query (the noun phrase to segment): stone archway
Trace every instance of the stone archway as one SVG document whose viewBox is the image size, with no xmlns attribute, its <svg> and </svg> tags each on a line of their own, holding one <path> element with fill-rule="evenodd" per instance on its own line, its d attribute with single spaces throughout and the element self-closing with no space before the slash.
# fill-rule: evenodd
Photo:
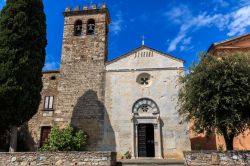
<svg viewBox="0 0 250 166">
<path fill-rule="evenodd" d="M 162 145 L 161 130 L 160 115 L 160 111 L 156 103 L 152 100 L 148 98 L 144 98 L 137 100 L 134 104 L 132 110 L 132 141 L 133 145 L 132 150 L 132 156 L 133 158 L 144 157 L 149 157 L 162 158 Z"/>
</svg>

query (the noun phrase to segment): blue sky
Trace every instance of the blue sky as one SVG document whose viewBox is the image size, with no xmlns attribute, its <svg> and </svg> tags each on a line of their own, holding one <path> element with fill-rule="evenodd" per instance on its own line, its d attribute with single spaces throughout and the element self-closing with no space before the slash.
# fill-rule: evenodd
<svg viewBox="0 0 250 166">
<path fill-rule="evenodd" d="M 54 69 L 58 69 L 60 65 L 61 50 L 62 46 L 63 24 L 63 17 L 62 13 L 67 5 L 73 7 L 79 5 L 83 7 L 84 4 L 97 3 L 97 4 L 106 3 L 110 11 L 112 23 L 110 24 L 109 39 L 109 60 L 117 57 L 141 45 L 141 37 L 145 35 L 145 44 L 156 49 L 186 60 L 185 67 L 189 66 L 193 60 L 197 61 L 197 53 L 201 50 L 207 50 L 212 43 L 249 32 L 250 30 L 250 0 L 153 0 L 75 0 L 44 0 L 45 11 L 47 18 L 47 33 L 48 45 L 46 49 L 46 63 L 44 69 L 49 70 Z M 3 6 L 6 0 L 0 0 L 0 10 Z"/>
</svg>

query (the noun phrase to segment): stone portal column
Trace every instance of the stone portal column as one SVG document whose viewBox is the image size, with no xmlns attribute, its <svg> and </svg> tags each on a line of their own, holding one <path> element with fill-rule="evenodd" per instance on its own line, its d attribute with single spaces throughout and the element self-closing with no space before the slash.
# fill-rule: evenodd
<svg viewBox="0 0 250 166">
<path fill-rule="evenodd" d="M 159 144 L 158 142 L 159 147 L 158 145 L 159 151 L 158 149 L 159 155 L 158 153 L 159 158 L 163 158 L 162 155 L 162 141 L 161 126 L 161 122 L 159 114 L 157 118 L 158 132 L 158 138 Z"/>
<path fill-rule="evenodd" d="M 135 147 L 134 145 L 135 153 L 135 158 L 138 158 L 138 124 L 135 124 L 135 131 L 134 129 L 135 137 Z"/>
<path fill-rule="evenodd" d="M 133 156 L 131 156 L 133 160 L 135 157 L 135 129 L 134 118 L 132 114 L 131 123 L 132 121 L 131 125 L 132 139 L 131 138 L 132 143 L 132 147 L 131 154 Z"/>
</svg>

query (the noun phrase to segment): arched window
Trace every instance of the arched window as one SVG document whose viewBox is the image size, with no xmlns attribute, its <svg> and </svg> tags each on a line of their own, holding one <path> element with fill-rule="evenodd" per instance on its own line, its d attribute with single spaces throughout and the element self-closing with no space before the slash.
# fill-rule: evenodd
<svg viewBox="0 0 250 166">
<path fill-rule="evenodd" d="M 74 35 L 77 36 L 81 36 L 82 34 L 82 21 L 81 20 L 77 20 L 75 23 L 74 28 Z"/>
<path fill-rule="evenodd" d="M 138 114 L 138 113 L 141 114 L 149 113 L 150 114 L 157 114 L 161 113 L 159 111 L 159 109 L 157 105 L 153 100 L 147 98 L 143 98 L 138 100 L 134 103 L 132 110 L 132 112 Z"/>
<path fill-rule="evenodd" d="M 93 35 L 95 30 L 95 20 L 93 19 L 89 19 L 87 22 L 87 35 Z"/>
</svg>

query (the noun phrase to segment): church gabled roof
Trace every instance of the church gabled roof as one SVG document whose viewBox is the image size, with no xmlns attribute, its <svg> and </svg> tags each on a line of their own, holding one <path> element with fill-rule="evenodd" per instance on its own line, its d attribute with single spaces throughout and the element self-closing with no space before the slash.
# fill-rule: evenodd
<svg viewBox="0 0 250 166">
<path fill-rule="evenodd" d="M 136 52 L 146 48 L 147 49 L 148 49 L 155 52 L 159 53 L 161 55 L 172 59 L 175 60 L 182 62 L 184 62 L 186 61 L 182 59 L 166 53 L 160 51 L 155 49 L 148 46 L 143 45 L 130 51 L 112 60 L 107 63 L 107 65 L 118 61 L 121 59 L 125 58 Z"/>
</svg>

